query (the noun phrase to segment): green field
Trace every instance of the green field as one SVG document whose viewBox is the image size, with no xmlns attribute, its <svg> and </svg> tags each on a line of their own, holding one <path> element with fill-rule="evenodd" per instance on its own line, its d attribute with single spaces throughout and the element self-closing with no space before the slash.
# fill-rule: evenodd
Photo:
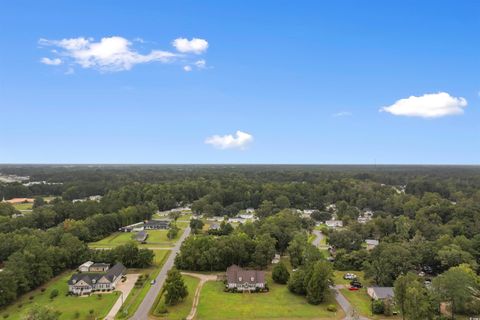
<svg viewBox="0 0 480 320">
<path fill-rule="evenodd" d="M 61 275 L 53 279 L 42 287 L 46 288 L 45 292 L 41 292 L 40 288 L 25 295 L 20 298 L 12 305 L 0 311 L 0 318 L 4 319 L 7 314 L 9 320 L 18 320 L 23 319 L 26 313 L 36 304 L 48 307 L 61 312 L 60 320 L 75 319 L 91 319 L 90 310 L 94 310 L 94 316 L 98 318 L 103 318 L 109 311 L 119 296 L 119 292 L 100 294 L 96 294 L 89 296 L 78 297 L 74 296 L 66 296 L 68 289 L 67 282 L 72 273 L 68 272 Z M 59 295 L 52 300 L 48 297 L 53 289 L 59 290 Z M 29 300 L 32 295 L 34 300 Z"/>
<path fill-rule="evenodd" d="M 144 282 L 143 286 L 139 288 L 135 287 L 132 290 L 125 301 L 122 307 L 115 318 L 118 319 L 126 319 L 134 314 L 150 288 L 150 281 L 156 277 L 160 271 L 161 268 L 167 259 L 171 252 L 172 251 L 166 250 L 154 250 L 155 256 L 154 262 L 155 266 L 149 269 L 130 270 L 134 273 L 139 273 L 148 275 L 148 280 Z"/>
<path fill-rule="evenodd" d="M 168 313 L 163 315 L 157 313 L 156 310 L 159 303 L 164 303 L 163 297 L 158 297 L 154 305 L 153 315 L 162 319 L 173 320 L 181 320 L 186 318 L 190 312 L 192 307 L 195 291 L 199 283 L 199 279 L 194 277 L 184 275 L 183 278 L 188 289 L 188 295 L 185 300 L 178 304 L 174 306 L 167 306 Z"/>
<path fill-rule="evenodd" d="M 17 203 L 19 204 L 14 204 L 13 207 L 18 210 L 32 210 L 33 204 L 34 203 Z"/>
<path fill-rule="evenodd" d="M 152 248 L 173 247 L 175 243 L 183 232 L 184 230 L 181 226 L 179 232 L 176 238 L 171 240 L 167 238 L 168 230 L 147 230 L 148 236 L 146 244 L 139 244 L 139 247 L 148 248 Z M 127 232 L 117 232 L 99 241 L 90 243 L 89 246 L 93 248 L 113 248 L 119 245 L 125 244 L 133 240 L 134 232 L 131 233 Z"/>
<path fill-rule="evenodd" d="M 227 319 L 294 319 L 341 319 L 344 315 L 339 306 L 337 306 L 338 312 L 330 312 L 326 309 L 328 304 L 336 304 L 333 298 L 326 303 L 317 306 L 308 304 L 305 297 L 296 295 L 290 293 L 285 285 L 279 285 L 269 281 L 270 292 L 266 293 L 227 293 L 223 291 L 225 285 L 221 282 L 207 282 L 202 289 L 197 314 L 197 320 L 203 320 L 210 319 L 214 320 Z"/>
</svg>

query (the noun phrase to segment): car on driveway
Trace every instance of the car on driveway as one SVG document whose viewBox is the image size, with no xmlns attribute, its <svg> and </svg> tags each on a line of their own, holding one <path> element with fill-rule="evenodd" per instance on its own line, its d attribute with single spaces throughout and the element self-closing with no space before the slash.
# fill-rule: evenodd
<svg viewBox="0 0 480 320">
<path fill-rule="evenodd" d="M 346 280 L 353 280 L 357 278 L 357 276 L 355 274 L 351 273 L 345 273 L 343 277 Z"/>
</svg>

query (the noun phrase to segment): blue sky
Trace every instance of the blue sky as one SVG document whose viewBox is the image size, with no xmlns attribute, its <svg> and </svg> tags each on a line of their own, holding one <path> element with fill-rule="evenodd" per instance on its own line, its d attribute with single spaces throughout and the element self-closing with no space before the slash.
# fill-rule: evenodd
<svg viewBox="0 0 480 320">
<path fill-rule="evenodd" d="M 80 1 L 3 1 L 0 5 L 0 124 L 0 163 L 340 163 L 479 164 L 480 42 L 480 3 L 476 1 Z M 69 47 L 61 40 L 78 41 L 86 41 L 81 49 Z M 119 41 L 101 43 L 102 38 Z M 175 38 L 183 41 L 173 46 Z"/>
</svg>

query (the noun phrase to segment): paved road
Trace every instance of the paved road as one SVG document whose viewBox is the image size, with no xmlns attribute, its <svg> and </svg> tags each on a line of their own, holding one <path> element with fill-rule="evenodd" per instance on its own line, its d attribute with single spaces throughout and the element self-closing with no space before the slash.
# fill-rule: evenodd
<svg viewBox="0 0 480 320">
<path fill-rule="evenodd" d="M 157 276 L 155 285 L 152 285 L 136 312 L 132 318 L 133 319 L 143 320 L 148 318 L 149 313 L 153 305 L 156 298 L 161 290 L 166 278 L 168 271 L 173 267 L 176 254 L 179 252 L 182 242 L 187 238 L 191 231 L 190 227 L 187 227 L 182 235 L 173 248 L 171 253 L 169 257 L 163 266 L 160 272 Z"/>
</svg>

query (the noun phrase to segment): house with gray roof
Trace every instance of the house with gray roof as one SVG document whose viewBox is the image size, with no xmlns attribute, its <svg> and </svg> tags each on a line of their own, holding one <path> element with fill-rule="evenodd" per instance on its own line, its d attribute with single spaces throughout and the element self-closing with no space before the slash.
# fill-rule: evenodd
<svg viewBox="0 0 480 320">
<path fill-rule="evenodd" d="M 393 287 L 368 287 L 367 290 L 368 295 L 373 299 L 378 300 L 393 299 L 394 295 Z"/>
<path fill-rule="evenodd" d="M 245 270 L 240 267 L 236 265 L 232 265 L 226 269 L 226 288 L 233 291 L 250 291 L 259 291 L 268 290 L 267 285 L 266 287 L 265 273 L 264 271 L 256 270 Z"/>
<path fill-rule="evenodd" d="M 146 231 L 142 230 L 143 231 L 140 231 L 136 233 L 134 239 L 135 237 L 135 240 L 141 243 L 144 243 L 146 240 L 148 236 L 148 233 Z"/>
<path fill-rule="evenodd" d="M 126 269 L 124 265 L 120 263 L 116 263 L 113 267 L 107 269 L 106 272 L 85 272 L 73 274 L 68 283 L 69 292 L 76 295 L 80 295 L 89 294 L 96 291 L 109 291 L 114 290 L 118 282 L 126 272 Z"/>
</svg>

